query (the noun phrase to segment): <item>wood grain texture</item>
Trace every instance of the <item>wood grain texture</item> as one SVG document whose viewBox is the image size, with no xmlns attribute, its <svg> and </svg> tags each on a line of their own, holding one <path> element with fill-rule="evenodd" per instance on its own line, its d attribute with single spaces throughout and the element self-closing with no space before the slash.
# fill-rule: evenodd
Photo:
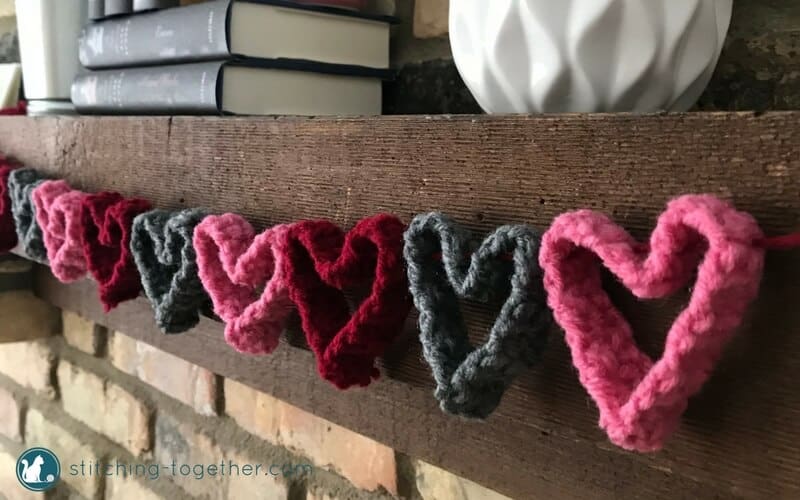
<svg viewBox="0 0 800 500">
<path fill-rule="evenodd" d="M 303 218 L 328 218 L 348 227 L 361 217 L 388 210 L 408 220 L 417 213 L 438 208 L 475 229 L 487 230 L 498 224 L 526 222 L 545 228 L 556 214 L 581 207 L 607 211 L 639 237 L 645 237 L 668 198 L 690 192 L 716 193 L 755 215 L 768 235 L 795 230 L 800 219 L 800 112 L 763 114 L 697 114 L 661 116 L 445 117 L 354 119 L 84 118 L 0 118 L 0 150 L 86 190 L 110 189 L 147 198 L 160 208 L 195 206 L 241 213 L 260 227 Z M 800 391 L 795 390 L 800 371 L 800 309 L 790 305 L 800 294 L 800 252 L 769 254 L 761 295 L 705 390 L 692 400 L 681 429 L 663 452 L 651 455 L 629 454 L 611 446 L 597 427 L 597 410 L 579 384 L 560 331 L 554 327 L 546 359 L 517 382 L 488 423 L 467 422 L 441 414 L 431 394 L 433 386 L 414 337 L 414 318 L 408 318 L 407 334 L 383 363 L 384 378 L 366 390 L 336 392 L 315 375 L 311 354 L 299 346 L 297 332 L 271 357 L 255 358 L 238 355 L 224 344 L 221 325 L 207 319 L 185 336 L 163 336 L 156 330 L 148 304 L 140 298 L 104 317 L 90 282 L 62 286 L 47 273 L 39 273 L 37 291 L 42 297 L 227 376 L 240 380 L 335 422 L 517 498 L 800 498 Z M 686 301 L 688 291 L 666 300 L 641 303 L 608 279 L 612 297 L 632 323 L 642 347 L 656 357 L 672 319 Z M 497 308 L 468 302 L 464 306 L 473 340 L 482 339 Z"/>
</svg>

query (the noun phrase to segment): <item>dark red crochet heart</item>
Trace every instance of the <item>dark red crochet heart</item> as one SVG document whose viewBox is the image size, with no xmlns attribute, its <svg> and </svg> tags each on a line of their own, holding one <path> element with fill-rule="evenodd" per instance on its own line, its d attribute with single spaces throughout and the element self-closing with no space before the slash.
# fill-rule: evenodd
<svg viewBox="0 0 800 500">
<path fill-rule="evenodd" d="M 141 290 L 141 280 L 130 250 L 131 227 L 135 216 L 151 209 L 150 203 L 141 199 L 125 199 L 120 194 L 111 192 L 103 192 L 85 196 L 81 205 L 81 216 L 83 229 L 81 242 L 89 271 L 98 283 L 100 299 L 107 313 L 122 302 L 136 298 Z"/>
<path fill-rule="evenodd" d="M 8 178 L 10 173 L 15 167 L 9 163 L 6 159 L 0 157 L 0 253 L 5 253 L 11 250 L 17 245 L 18 241 L 11 209 L 11 202 L 8 189 Z"/>
<path fill-rule="evenodd" d="M 382 355 L 401 331 L 411 305 L 402 257 L 404 224 L 396 217 L 389 215 L 378 215 L 360 221 L 347 235 L 335 224 L 325 221 L 304 221 L 291 226 L 285 239 L 288 271 L 287 281 L 290 297 L 297 306 L 308 343 L 316 355 L 319 374 L 342 390 L 355 385 L 365 386 L 380 375 L 374 360 Z M 371 292 L 352 315 L 342 289 L 371 285 Z"/>
</svg>

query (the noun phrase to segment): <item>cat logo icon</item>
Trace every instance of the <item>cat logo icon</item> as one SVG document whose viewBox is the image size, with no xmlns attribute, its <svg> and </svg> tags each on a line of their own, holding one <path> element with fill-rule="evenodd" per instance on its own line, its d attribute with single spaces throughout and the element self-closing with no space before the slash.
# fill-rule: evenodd
<svg viewBox="0 0 800 500">
<path fill-rule="evenodd" d="M 53 452 L 45 448 L 35 447 L 24 451 L 20 456 L 16 465 L 16 472 L 17 478 L 22 486 L 31 491 L 41 492 L 46 491 L 54 487 L 60 478 L 61 468 L 59 460 Z"/>
</svg>

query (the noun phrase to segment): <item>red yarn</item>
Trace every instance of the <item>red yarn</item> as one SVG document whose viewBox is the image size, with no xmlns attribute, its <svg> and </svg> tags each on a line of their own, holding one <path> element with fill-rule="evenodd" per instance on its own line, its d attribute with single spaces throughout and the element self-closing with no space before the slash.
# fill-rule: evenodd
<svg viewBox="0 0 800 500">
<path fill-rule="evenodd" d="M 14 106 L 0 109 L 0 115 L 27 115 L 27 101 L 20 101 Z"/>
<path fill-rule="evenodd" d="M 7 184 L 9 175 L 14 168 L 4 159 L 0 159 L 0 253 L 5 253 L 11 250 L 17 245 L 18 241 L 11 209 L 11 203 Z"/>
<path fill-rule="evenodd" d="M 800 248 L 800 233 L 795 233 L 793 234 L 784 235 L 761 239 L 756 242 L 756 246 L 769 250 L 788 250 Z"/>
<path fill-rule="evenodd" d="M 99 285 L 99 296 L 106 312 L 116 307 L 119 303 L 136 298 L 141 290 L 140 277 L 130 250 L 131 225 L 135 216 L 151 209 L 150 203 L 141 199 L 125 199 L 120 194 L 111 192 L 103 192 L 87 195 L 81 202 L 81 216 L 83 228 L 81 242 L 89 270 Z"/>
<path fill-rule="evenodd" d="M 400 332 L 411 306 L 402 256 L 404 224 L 396 217 L 389 215 L 377 215 L 360 221 L 346 236 L 340 228 L 328 221 L 305 221 L 292 225 L 285 240 L 288 272 L 287 283 L 290 297 L 298 308 L 309 345 L 316 355 L 319 374 L 342 390 L 355 385 L 365 386 L 380 375 L 374 360 L 383 354 Z M 352 315 L 342 289 L 370 284 L 371 292 Z"/>
</svg>

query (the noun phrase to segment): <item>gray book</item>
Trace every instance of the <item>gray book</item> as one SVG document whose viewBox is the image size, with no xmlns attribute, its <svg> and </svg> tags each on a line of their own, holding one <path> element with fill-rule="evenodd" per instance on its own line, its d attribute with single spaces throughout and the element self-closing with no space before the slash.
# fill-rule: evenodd
<svg viewBox="0 0 800 500">
<path fill-rule="evenodd" d="M 84 67 L 92 69 L 170 64 L 227 58 L 234 56 L 269 59 L 296 59 L 385 69 L 389 67 L 389 37 L 391 17 L 364 15 L 353 11 L 300 4 L 278 0 L 219 0 L 100 21 L 86 26 L 79 40 L 79 58 Z"/>
<path fill-rule="evenodd" d="M 382 78 L 385 72 L 360 68 L 316 64 L 295 61 L 279 62 L 257 61 L 216 61 L 199 63 L 94 71 L 79 76 L 72 85 L 72 101 L 79 113 L 94 114 L 217 114 L 268 115 L 375 115 L 381 113 L 382 91 Z"/>
<path fill-rule="evenodd" d="M 102 19 L 105 15 L 105 0 L 88 0 L 88 15 L 89 19 L 93 20 Z"/>
<path fill-rule="evenodd" d="M 105 0 L 104 7 L 104 16 L 113 16 L 117 15 L 128 14 L 133 11 L 132 4 L 133 0 Z"/>
<path fill-rule="evenodd" d="M 175 7 L 179 5 L 179 0 L 133 0 L 133 11 L 138 12 L 142 11 L 163 9 L 168 8 Z"/>
</svg>

